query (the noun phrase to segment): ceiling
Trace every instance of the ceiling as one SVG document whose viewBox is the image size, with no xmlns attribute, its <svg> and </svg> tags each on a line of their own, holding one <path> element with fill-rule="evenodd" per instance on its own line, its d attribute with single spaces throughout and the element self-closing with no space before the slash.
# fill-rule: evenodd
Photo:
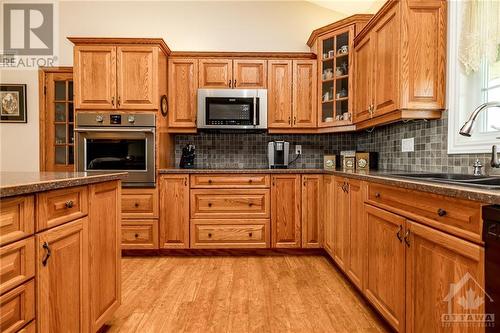
<svg viewBox="0 0 500 333">
<path fill-rule="evenodd" d="M 335 11 L 348 16 L 355 14 L 368 14 L 375 13 L 385 2 L 385 0 L 325 0 L 319 1 L 309 0 L 307 1 L 316 5 Z"/>
</svg>

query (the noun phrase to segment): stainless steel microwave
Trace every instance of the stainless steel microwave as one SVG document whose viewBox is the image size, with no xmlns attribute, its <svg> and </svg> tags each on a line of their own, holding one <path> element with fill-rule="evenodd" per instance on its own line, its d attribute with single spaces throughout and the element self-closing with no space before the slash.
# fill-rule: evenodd
<svg viewBox="0 0 500 333">
<path fill-rule="evenodd" d="M 267 129 L 267 89 L 198 89 L 198 103 L 197 126 L 200 129 L 241 129 L 245 130 L 260 129 Z"/>
</svg>

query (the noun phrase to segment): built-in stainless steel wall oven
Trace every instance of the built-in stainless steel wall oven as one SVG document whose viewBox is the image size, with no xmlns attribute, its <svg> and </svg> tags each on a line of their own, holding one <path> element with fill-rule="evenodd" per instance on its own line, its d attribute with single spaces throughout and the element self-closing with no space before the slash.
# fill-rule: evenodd
<svg viewBox="0 0 500 333">
<path fill-rule="evenodd" d="M 91 172 L 98 171 L 126 171 L 130 175 L 123 182 L 123 186 L 155 186 L 155 115 L 142 113 L 113 114 L 100 112 L 81 112 L 76 115 L 76 125 L 75 129 L 77 146 L 76 153 L 77 171 Z"/>
</svg>

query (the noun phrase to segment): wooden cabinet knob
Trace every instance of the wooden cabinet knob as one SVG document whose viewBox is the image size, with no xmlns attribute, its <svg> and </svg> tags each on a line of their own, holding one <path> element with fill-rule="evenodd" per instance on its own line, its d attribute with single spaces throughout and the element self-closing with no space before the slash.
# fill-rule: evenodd
<svg viewBox="0 0 500 333">
<path fill-rule="evenodd" d="M 65 208 L 71 208 L 75 205 L 74 204 L 72 200 L 68 200 L 70 201 L 65 202 Z"/>
</svg>

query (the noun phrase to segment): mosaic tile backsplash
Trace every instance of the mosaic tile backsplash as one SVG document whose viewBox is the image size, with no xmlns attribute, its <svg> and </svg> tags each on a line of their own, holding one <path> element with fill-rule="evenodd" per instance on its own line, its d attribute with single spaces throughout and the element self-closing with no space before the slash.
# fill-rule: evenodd
<svg viewBox="0 0 500 333">
<path fill-rule="evenodd" d="M 268 141 L 283 140 L 290 142 L 290 159 L 293 159 L 296 144 L 302 145 L 303 155 L 290 167 L 299 168 L 323 168 L 323 155 L 336 153 L 342 150 L 372 151 L 379 152 L 379 169 L 386 170 L 440 172 L 455 173 L 471 173 L 474 160 L 479 159 L 484 166 L 489 167 L 490 154 L 473 154 L 447 155 L 447 113 L 440 120 L 426 121 L 421 120 L 393 124 L 376 128 L 370 133 L 366 132 L 326 134 L 320 135 L 287 135 L 251 134 L 201 133 L 194 135 L 175 135 L 175 149 L 176 165 L 178 167 L 183 148 L 187 144 L 194 144 L 196 148 L 196 168 L 267 168 L 267 145 Z M 401 153 L 401 139 L 415 137 L 415 151 L 410 153 Z"/>
</svg>

